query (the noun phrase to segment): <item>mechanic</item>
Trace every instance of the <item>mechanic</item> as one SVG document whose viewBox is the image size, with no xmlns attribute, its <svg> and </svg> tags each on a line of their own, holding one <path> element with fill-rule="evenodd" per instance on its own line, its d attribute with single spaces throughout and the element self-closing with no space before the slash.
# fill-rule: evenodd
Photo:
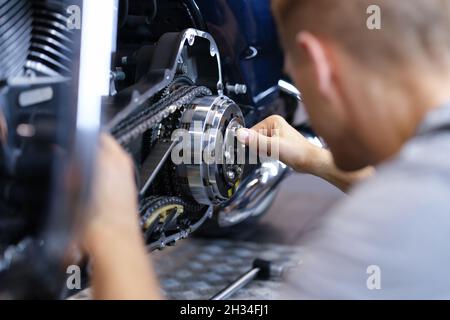
<svg viewBox="0 0 450 320">
<path fill-rule="evenodd" d="M 308 252 L 298 273 L 290 279 L 288 291 L 291 298 L 388 299 L 450 298 L 450 129 L 450 2 L 446 0 L 273 0 L 273 8 L 286 58 L 286 70 L 302 93 L 313 127 L 326 141 L 331 152 L 314 147 L 280 117 L 271 117 L 250 130 L 242 129 L 238 134 L 241 141 L 248 144 L 256 140 L 269 144 L 276 138 L 269 133 L 278 132 L 281 160 L 298 171 L 323 178 L 350 194 L 326 215 L 319 219 L 304 244 Z M 85 244 L 93 259 L 95 298 L 131 298 L 154 299 L 160 296 L 138 227 L 136 197 L 131 160 L 109 137 L 103 137 L 97 180 L 95 200 L 91 209 L 95 214 L 85 233 Z M 381 29 L 370 30 L 367 26 L 367 7 L 377 4 L 381 10 Z M 377 270 L 379 279 L 372 283 L 370 270 Z M 258 129 L 268 129 L 269 135 L 260 135 Z"/>
</svg>

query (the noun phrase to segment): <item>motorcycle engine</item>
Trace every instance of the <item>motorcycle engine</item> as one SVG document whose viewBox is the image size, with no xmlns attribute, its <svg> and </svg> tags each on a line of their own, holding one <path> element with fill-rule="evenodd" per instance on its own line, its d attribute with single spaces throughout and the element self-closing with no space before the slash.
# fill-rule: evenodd
<svg viewBox="0 0 450 320">
<path fill-rule="evenodd" d="M 67 18 L 65 8 L 56 1 L 52 2 L 41 0 L 5 0 L 0 4 L 0 15 L 2 19 L 0 26 L 0 65 L 0 80 L 24 75 L 31 76 L 69 76 L 71 71 L 70 58 L 72 49 L 70 32 L 67 28 Z"/>
<path fill-rule="evenodd" d="M 65 5 L 57 1 L 33 0 L 5 0 L 0 3 L 0 130 L 1 147 L 0 152 L 0 238 L 3 243 L 16 242 L 24 235 L 35 233 L 44 219 L 48 204 L 51 173 L 55 158 L 65 150 L 63 136 L 58 134 L 59 123 L 70 113 L 61 111 L 56 102 L 62 97 L 70 100 L 70 88 L 69 83 L 72 70 L 73 39 L 71 31 L 67 29 L 67 18 Z M 68 102 L 66 110 L 70 110 Z"/>
<path fill-rule="evenodd" d="M 126 7 L 121 0 L 118 30 L 117 48 L 111 74 L 111 94 L 106 99 L 104 110 L 105 126 L 135 159 L 137 181 L 140 191 L 141 225 L 149 245 L 160 248 L 188 235 L 204 222 L 213 208 L 229 200 L 234 194 L 244 174 L 243 148 L 235 139 L 235 131 L 244 126 L 244 117 L 238 105 L 224 95 L 219 51 L 210 34 L 189 27 L 199 23 L 191 20 L 193 16 L 180 1 L 132 2 Z M 70 123 L 71 112 L 63 112 L 59 101 L 70 99 L 76 100 L 76 92 L 70 84 L 72 74 L 74 49 L 73 32 L 67 28 L 67 4 L 63 1 L 37 0 L 5 0 L 0 3 L 0 62 L 0 97 L 2 132 L 2 150 L 0 154 L 1 194 L 0 237 L 4 244 L 14 243 L 26 236 L 35 234 L 46 220 L 50 197 L 54 195 L 50 189 L 55 160 L 71 141 L 61 139 L 62 123 Z M 180 130 L 185 132 L 180 157 L 184 160 L 177 164 L 172 158 L 174 146 L 173 135 Z M 165 24 L 163 16 L 178 14 L 177 23 Z M 205 160 L 205 153 L 216 160 L 209 162 Z"/>
<path fill-rule="evenodd" d="M 11 296 L 30 297 L 29 284 L 33 283 L 39 292 L 30 293 L 47 297 L 53 296 L 60 279 L 61 258 L 70 240 L 70 232 L 73 228 L 75 215 L 81 194 L 84 171 L 78 171 L 76 180 L 68 172 L 76 167 L 69 163 L 76 153 L 74 144 L 77 127 L 77 99 L 75 75 L 79 52 L 79 33 L 68 29 L 67 6 L 81 4 L 79 0 L 70 0 L 70 4 L 64 0 L 2 0 L 0 4 L 0 295 L 7 291 Z M 51 280 L 46 274 L 54 274 Z M 48 270 L 43 274 L 40 268 Z M 20 278 L 24 281 L 14 281 Z"/>
<path fill-rule="evenodd" d="M 103 105 L 104 126 L 132 156 L 136 165 L 136 178 L 139 191 L 141 227 L 150 250 L 163 248 L 184 238 L 197 229 L 212 215 L 214 208 L 228 201 L 235 193 L 244 175 L 245 150 L 236 140 L 236 130 L 244 126 L 244 116 L 239 106 L 224 94 L 220 55 L 214 39 L 207 33 L 191 27 L 201 25 L 183 1 L 120 1 L 117 42 L 111 73 L 111 90 Z M 74 81 L 80 46 L 76 33 L 68 29 L 67 1 L 47 0 L 2 0 L 0 6 L 0 276 L 18 260 L 27 268 L 29 260 L 17 259 L 26 255 L 35 262 L 36 248 L 45 241 L 33 241 L 41 238 L 43 226 L 49 223 L 49 212 L 53 211 L 55 204 L 72 204 L 54 183 L 58 177 L 59 159 L 73 156 L 70 152 L 74 137 L 66 133 L 72 132 L 77 112 L 71 106 L 78 101 Z M 62 221 L 61 215 L 52 226 L 55 235 L 60 236 L 73 221 Z M 169 23 L 163 17 L 179 15 Z M 52 240 L 53 246 L 59 243 L 56 238 Z"/>
</svg>

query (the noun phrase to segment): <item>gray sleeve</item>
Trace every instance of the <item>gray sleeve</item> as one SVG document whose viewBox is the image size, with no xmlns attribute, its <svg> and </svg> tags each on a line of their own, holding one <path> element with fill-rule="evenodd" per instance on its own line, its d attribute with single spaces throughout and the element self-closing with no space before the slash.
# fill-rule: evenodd
<svg viewBox="0 0 450 320">
<path fill-rule="evenodd" d="M 291 274 L 288 279 L 287 298 L 300 299 L 391 299 L 450 298 L 450 196 L 448 182 L 436 175 L 422 174 L 409 175 L 399 170 L 379 174 L 377 178 L 361 186 L 346 200 L 324 217 L 305 244 L 306 254 L 299 269 Z"/>
</svg>

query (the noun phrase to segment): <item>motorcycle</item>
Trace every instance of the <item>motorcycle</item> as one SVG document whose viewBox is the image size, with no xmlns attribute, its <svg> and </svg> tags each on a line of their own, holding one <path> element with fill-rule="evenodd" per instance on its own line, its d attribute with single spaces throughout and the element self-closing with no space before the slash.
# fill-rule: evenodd
<svg viewBox="0 0 450 320">
<path fill-rule="evenodd" d="M 0 6 L 0 157 L 0 297 L 55 298 L 66 296 L 64 262 L 74 230 L 86 220 L 82 212 L 89 199 L 99 131 L 107 131 L 129 152 L 135 162 L 140 208 L 139 217 L 143 235 L 150 251 L 173 245 L 196 231 L 209 236 L 221 236 L 241 230 L 261 217 L 270 207 L 276 195 L 278 186 L 290 170 L 279 161 L 264 159 L 252 164 L 238 163 L 232 153 L 242 147 L 236 142 L 235 133 L 239 128 L 252 126 L 270 115 L 279 114 L 293 124 L 295 111 L 301 95 L 283 74 L 283 57 L 268 0 L 106 0 L 102 1 L 72 0 L 2 0 Z M 183 130 L 189 150 L 182 150 L 181 158 L 189 160 L 175 163 L 172 156 L 180 143 L 179 130 Z M 209 147 L 221 161 L 206 163 L 199 152 Z M 302 131 L 312 139 L 316 139 L 312 131 Z"/>
</svg>

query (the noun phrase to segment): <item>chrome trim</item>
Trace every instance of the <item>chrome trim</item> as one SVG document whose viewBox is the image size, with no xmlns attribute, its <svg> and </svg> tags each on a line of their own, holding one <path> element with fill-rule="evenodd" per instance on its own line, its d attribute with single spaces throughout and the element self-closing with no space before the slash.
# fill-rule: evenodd
<svg viewBox="0 0 450 320">
<path fill-rule="evenodd" d="M 276 86 L 274 86 L 260 93 L 255 97 L 254 98 L 255 103 L 258 103 L 266 98 L 278 90 L 278 87 Z"/>
<path fill-rule="evenodd" d="M 224 205 L 218 209 L 220 210 L 218 220 L 220 227 L 228 227 L 233 226 L 253 216 L 255 211 L 268 195 L 275 191 L 278 186 L 291 171 L 289 167 L 279 161 L 272 160 L 262 163 L 260 167 L 251 173 L 240 185 L 234 196 Z"/>
<path fill-rule="evenodd" d="M 112 44 L 112 37 L 114 33 L 114 23 L 115 19 L 114 0 L 106 0 L 104 1 L 84 1 L 83 6 L 82 40 L 80 66 L 80 73 L 78 94 L 79 98 L 78 104 L 77 127 L 83 130 L 93 130 L 98 131 L 100 127 L 101 103 L 102 96 L 109 95 Z"/>
<path fill-rule="evenodd" d="M 248 47 L 249 52 L 248 53 L 244 58 L 244 60 L 250 60 L 258 56 L 259 52 L 255 47 L 251 46 Z"/>
<path fill-rule="evenodd" d="M 51 212 L 47 226 L 43 233 L 44 248 L 46 257 L 51 261 L 58 261 L 64 254 L 66 249 L 65 245 L 74 231 L 72 226 L 79 227 L 86 217 L 82 215 L 84 207 L 91 197 L 92 183 L 98 147 L 98 136 L 100 131 L 101 107 L 102 96 L 109 93 L 109 78 L 111 59 L 111 38 L 113 34 L 114 11 L 113 6 L 115 0 L 93 1 L 83 0 L 80 58 L 79 63 L 79 72 L 77 92 L 78 101 L 73 105 L 76 106 L 75 130 L 69 156 L 63 163 L 65 178 L 57 177 L 60 181 L 56 182 L 55 187 L 64 188 L 63 190 L 54 190 L 52 194 L 64 193 L 52 199 Z M 63 221 L 61 212 L 65 212 L 67 216 Z"/>
<path fill-rule="evenodd" d="M 292 84 L 284 80 L 279 80 L 278 85 L 281 91 L 286 93 L 294 97 L 300 101 L 302 101 L 302 96 L 300 91 Z"/>
</svg>

